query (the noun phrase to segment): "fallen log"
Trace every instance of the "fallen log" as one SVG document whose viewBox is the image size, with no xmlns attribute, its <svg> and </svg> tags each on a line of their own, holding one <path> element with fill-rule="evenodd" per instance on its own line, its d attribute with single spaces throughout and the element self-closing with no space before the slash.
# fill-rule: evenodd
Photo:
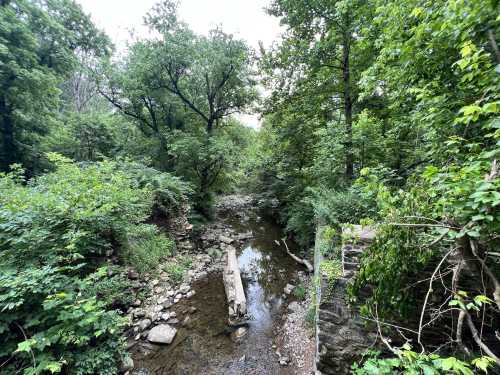
<svg viewBox="0 0 500 375">
<path fill-rule="evenodd" d="M 246 306 L 246 299 L 239 269 L 238 261 L 236 255 L 236 249 L 230 245 L 227 249 L 227 259 L 223 274 L 223 280 L 228 304 L 229 322 L 231 326 L 239 325 L 245 319 L 247 311 Z"/>
<path fill-rule="evenodd" d="M 304 265 L 307 269 L 309 273 L 313 273 L 314 272 L 314 268 L 311 264 L 310 262 L 305 259 L 300 258 L 292 253 L 289 249 L 286 243 L 285 239 L 282 239 L 286 249 L 286 251 L 290 257 L 296 261 L 298 263 Z M 279 244 L 279 241 L 275 241 L 275 242 Z"/>
</svg>

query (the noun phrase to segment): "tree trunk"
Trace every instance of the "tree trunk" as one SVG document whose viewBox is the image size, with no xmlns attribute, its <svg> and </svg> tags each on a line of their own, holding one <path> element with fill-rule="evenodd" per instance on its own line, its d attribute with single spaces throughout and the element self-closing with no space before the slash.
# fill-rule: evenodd
<svg viewBox="0 0 500 375">
<path fill-rule="evenodd" d="M 7 106 L 5 99 L 5 97 L 0 97 L 0 126 L 2 145 L 2 151 L 0 154 L 0 171 L 8 172 L 10 169 L 10 165 L 18 161 L 17 158 L 17 153 L 14 136 L 14 127 L 11 116 L 10 110 Z"/>
<path fill-rule="evenodd" d="M 207 132 L 207 138 L 210 138 L 212 134 L 213 127 L 215 120 L 211 118 L 207 121 L 206 134 Z"/>
<path fill-rule="evenodd" d="M 343 86 L 345 121 L 346 139 L 345 143 L 346 151 L 346 168 L 345 172 L 347 181 L 351 181 L 353 178 L 353 165 L 354 161 L 353 152 L 352 125 L 352 98 L 350 76 L 350 33 L 345 31 L 342 46 L 343 56 L 342 60 Z"/>
<path fill-rule="evenodd" d="M 245 318 L 247 312 L 246 303 L 246 298 L 245 296 L 242 282 L 235 248 L 231 246 L 227 250 L 226 261 L 226 265 L 224 269 L 223 278 L 228 305 L 229 317 L 229 324 L 235 326 L 240 324 Z"/>
</svg>

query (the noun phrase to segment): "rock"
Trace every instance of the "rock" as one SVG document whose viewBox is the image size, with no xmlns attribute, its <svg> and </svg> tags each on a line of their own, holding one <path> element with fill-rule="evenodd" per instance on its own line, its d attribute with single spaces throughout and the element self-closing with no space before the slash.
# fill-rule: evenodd
<svg viewBox="0 0 500 375">
<path fill-rule="evenodd" d="M 122 361 L 120 368 L 120 372 L 123 373 L 130 371 L 134 368 L 134 362 L 130 356 L 126 356 Z"/>
<path fill-rule="evenodd" d="M 186 298 L 190 298 L 194 296 L 196 293 L 194 290 L 189 291 L 186 295 Z"/>
<path fill-rule="evenodd" d="M 238 234 L 236 237 L 240 241 L 248 239 L 253 237 L 253 234 L 250 230 L 249 232 L 243 233 Z"/>
<path fill-rule="evenodd" d="M 133 316 L 136 318 L 140 318 L 145 316 L 146 315 L 145 311 L 141 309 L 138 309 L 133 312 Z"/>
<path fill-rule="evenodd" d="M 128 272 L 128 278 L 132 280 L 136 280 L 140 277 L 139 276 L 138 272 L 132 269 L 131 268 Z"/>
<path fill-rule="evenodd" d="M 142 301 L 138 299 L 136 299 L 132 304 L 132 306 L 137 307 L 139 307 L 142 303 Z"/>
<path fill-rule="evenodd" d="M 149 319 L 144 319 L 140 321 L 139 320 L 138 326 L 141 332 L 147 329 L 152 323 L 153 322 Z"/>
<path fill-rule="evenodd" d="M 296 312 L 300 310 L 300 304 L 299 306 L 298 302 L 294 301 L 295 302 L 291 302 L 288 306 L 288 309 L 293 312 Z"/>
<path fill-rule="evenodd" d="M 183 320 L 181 324 L 182 326 L 189 327 L 191 323 L 191 318 L 188 314 Z"/>
<path fill-rule="evenodd" d="M 170 315 L 171 319 L 172 318 L 178 317 L 177 316 L 176 312 L 171 312 Z"/>
<path fill-rule="evenodd" d="M 168 298 L 169 297 L 173 297 L 175 296 L 175 292 L 171 290 L 167 291 Z"/>
<path fill-rule="evenodd" d="M 291 284 L 287 284 L 284 289 L 284 293 L 287 295 L 288 295 L 292 293 L 295 287 L 295 286 Z"/>
<path fill-rule="evenodd" d="M 219 241 L 226 244 L 230 244 L 234 242 L 234 239 L 223 235 L 220 235 L 219 237 Z"/>
<path fill-rule="evenodd" d="M 165 312 L 167 313 L 162 313 L 160 317 L 161 320 L 167 321 L 171 316 L 169 312 Z"/>
<path fill-rule="evenodd" d="M 183 294 L 187 294 L 190 290 L 191 289 L 189 285 L 188 284 L 184 284 L 180 286 L 179 292 Z"/>
<path fill-rule="evenodd" d="M 172 306 L 172 302 L 170 300 L 166 300 L 168 301 L 165 301 L 162 305 L 164 309 L 167 309 L 171 307 Z"/>
<path fill-rule="evenodd" d="M 151 285 L 154 287 L 158 285 L 159 284 L 159 280 L 155 279 L 151 281 Z"/>
<path fill-rule="evenodd" d="M 161 297 L 155 302 L 159 305 L 162 305 L 169 300 L 168 297 Z"/>
<path fill-rule="evenodd" d="M 176 329 L 167 324 L 163 324 L 155 327 L 151 329 L 147 337 L 148 341 L 153 343 L 164 344 L 168 344 L 172 343 L 177 332 Z"/>
<path fill-rule="evenodd" d="M 234 341 L 238 341 L 242 339 L 247 333 L 248 332 L 247 328 L 243 327 L 239 327 L 238 329 L 233 332 L 231 336 Z"/>
<path fill-rule="evenodd" d="M 192 305 L 189 309 L 190 313 L 195 313 L 197 312 L 197 308 L 193 306 Z"/>
<path fill-rule="evenodd" d="M 178 324 L 179 322 L 179 320 L 175 318 L 171 318 L 166 322 L 169 324 Z"/>
<path fill-rule="evenodd" d="M 285 366 L 288 365 L 289 361 L 289 357 L 285 356 L 284 356 L 279 359 L 279 363 L 281 366 Z"/>
</svg>

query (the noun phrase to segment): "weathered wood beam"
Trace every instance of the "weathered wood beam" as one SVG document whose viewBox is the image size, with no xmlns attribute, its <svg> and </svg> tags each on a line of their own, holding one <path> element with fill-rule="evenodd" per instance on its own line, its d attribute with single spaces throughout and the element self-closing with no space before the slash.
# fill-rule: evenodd
<svg viewBox="0 0 500 375">
<path fill-rule="evenodd" d="M 230 245 L 227 250 L 227 259 L 223 274 L 223 280 L 228 303 L 229 321 L 229 325 L 239 325 L 245 318 L 247 312 L 246 301 L 237 258 L 236 253 L 236 249 Z"/>
</svg>

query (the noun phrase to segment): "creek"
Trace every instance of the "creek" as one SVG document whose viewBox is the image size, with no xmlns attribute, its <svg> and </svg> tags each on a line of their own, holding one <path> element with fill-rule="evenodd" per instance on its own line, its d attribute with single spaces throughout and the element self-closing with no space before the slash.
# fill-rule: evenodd
<svg viewBox="0 0 500 375">
<path fill-rule="evenodd" d="M 290 298 L 283 295 L 283 290 L 287 283 L 297 284 L 299 267 L 286 253 L 282 245 L 278 245 L 275 241 L 283 237 L 283 230 L 270 219 L 263 218 L 251 210 L 244 217 L 227 214 L 218 219 L 231 227 L 237 234 L 252 231 L 253 237 L 244 243 L 238 250 L 238 260 L 246 296 L 249 318 L 246 335 L 236 338 L 234 330 L 227 326 L 228 311 L 221 272 L 212 273 L 192 285 L 196 293 L 192 298 L 183 300 L 176 305 L 175 310 L 181 322 L 189 314 L 189 321 L 179 327 L 174 341 L 169 346 L 154 346 L 148 353 L 132 352 L 136 365 L 133 375 L 230 374 L 278 374 L 286 375 L 295 373 L 290 367 L 280 365 L 276 353 L 276 342 L 284 313 Z M 294 245 L 289 243 L 293 250 Z"/>
</svg>

